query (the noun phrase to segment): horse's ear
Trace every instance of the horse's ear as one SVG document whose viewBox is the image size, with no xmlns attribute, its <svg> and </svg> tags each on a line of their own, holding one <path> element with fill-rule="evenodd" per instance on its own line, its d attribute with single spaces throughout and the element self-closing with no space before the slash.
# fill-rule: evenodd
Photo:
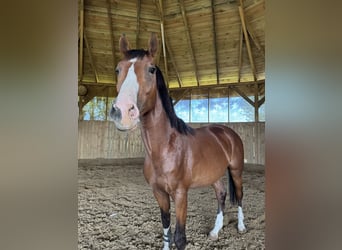
<svg viewBox="0 0 342 250">
<path fill-rule="evenodd" d="M 129 49 L 129 43 L 125 35 L 126 34 L 122 34 L 119 41 L 119 48 L 121 53 L 125 55 L 126 53 Z"/>
<path fill-rule="evenodd" d="M 154 57 L 157 51 L 158 47 L 158 41 L 156 33 L 153 32 L 151 35 L 149 42 L 149 50 L 148 48 L 149 54 L 153 57 Z"/>
</svg>

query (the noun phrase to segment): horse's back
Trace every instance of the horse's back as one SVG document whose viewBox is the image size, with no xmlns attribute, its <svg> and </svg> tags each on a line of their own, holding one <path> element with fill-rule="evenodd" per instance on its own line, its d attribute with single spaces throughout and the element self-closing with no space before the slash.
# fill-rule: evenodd
<svg viewBox="0 0 342 250">
<path fill-rule="evenodd" d="M 232 129 L 224 125 L 218 124 L 209 124 L 211 125 L 200 127 L 195 130 L 198 137 L 202 139 L 199 140 L 214 139 L 219 143 L 223 145 L 226 145 L 226 148 L 230 147 L 231 148 L 240 147 L 238 148 L 243 147 L 242 141 L 239 135 Z"/>
<path fill-rule="evenodd" d="M 195 134 L 190 144 L 192 148 L 194 165 L 192 169 L 193 173 L 193 181 L 201 186 L 207 184 L 212 183 L 225 174 L 228 166 L 233 162 L 243 160 L 243 149 L 242 142 L 238 134 L 228 127 L 223 125 L 214 124 L 213 124 L 195 129 Z M 197 186 L 196 184 L 191 186 Z"/>
</svg>

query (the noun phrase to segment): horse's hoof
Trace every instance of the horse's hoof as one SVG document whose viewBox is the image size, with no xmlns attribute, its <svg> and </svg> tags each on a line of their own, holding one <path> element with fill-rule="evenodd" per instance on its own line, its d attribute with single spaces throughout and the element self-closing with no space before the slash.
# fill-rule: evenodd
<svg viewBox="0 0 342 250">
<path fill-rule="evenodd" d="M 218 234 L 211 232 L 210 232 L 208 236 L 209 239 L 214 241 L 218 240 Z"/>
<path fill-rule="evenodd" d="M 238 231 L 241 235 L 242 234 L 246 233 L 247 230 L 244 225 L 238 225 Z"/>
</svg>

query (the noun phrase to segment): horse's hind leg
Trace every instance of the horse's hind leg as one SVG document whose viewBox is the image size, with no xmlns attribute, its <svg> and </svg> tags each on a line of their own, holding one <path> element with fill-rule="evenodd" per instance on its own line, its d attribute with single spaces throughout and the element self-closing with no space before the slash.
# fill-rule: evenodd
<svg viewBox="0 0 342 250">
<path fill-rule="evenodd" d="M 209 236 L 209 238 L 213 240 L 217 240 L 219 231 L 222 229 L 223 225 L 223 220 L 225 204 L 226 196 L 227 191 L 226 190 L 222 181 L 220 179 L 213 184 L 213 187 L 215 191 L 218 202 L 218 207 L 216 219 L 214 228 L 210 231 Z"/>
<path fill-rule="evenodd" d="M 242 162 L 238 164 L 234 164 L 229 167 L 229 173 L 230 199 L 233 204 L 237 201 L 238 207 L 238 231 L 241 233 L 246 231 L 246 228 L 244 224 L 244 216 L 242 208 L 243 189 L 242 184 L 242 178 L 243 162 Z"/>
</svg>

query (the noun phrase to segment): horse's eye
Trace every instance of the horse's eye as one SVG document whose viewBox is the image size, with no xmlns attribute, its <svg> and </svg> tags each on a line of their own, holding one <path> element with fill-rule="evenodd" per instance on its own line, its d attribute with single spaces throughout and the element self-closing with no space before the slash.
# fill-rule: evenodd
<svg viewBox="0 0 342 250">
<path fill-rule="evenodd" d="M 149 67 L 148 71 L 152 74 L 154 74 L 156 70 L 156 68 L 152 66 L 153 67 Z"/>
<path fill-rule="evenodd" d="M 115 72 L 118 76 L 119 72 L 119 69 L 117 68 L 116 67 Z"/>
</svg>

